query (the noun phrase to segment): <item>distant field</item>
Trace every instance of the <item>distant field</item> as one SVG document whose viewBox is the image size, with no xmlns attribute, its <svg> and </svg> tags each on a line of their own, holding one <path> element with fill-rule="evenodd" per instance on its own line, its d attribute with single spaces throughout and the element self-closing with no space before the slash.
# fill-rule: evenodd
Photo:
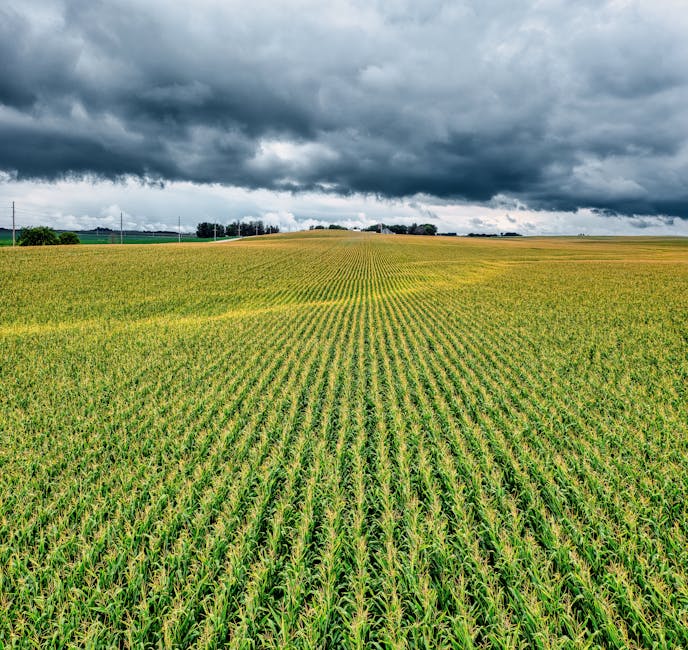
<svg viewBox="0 0 688 650">
<path fill-rule="evenodd" d="M 154 233 L 131 233 L 125 235 L 123 239 L 124 244 L 172 243 L 178 241 L 177 235 L 162 235 Z M 120 240 L 119 233 L 112 232 L 100 234 L 92 233 L 77 233 L 82 244 L 119 244 Z M 12 236 L 11 231 L 4 230 L 0 230 L 0 246 L 12 245 Z M 198 238 L 194 235 L 182 235 L 182 242 L 207 242 L 212 240 Z M 221 238 L 224 240 L 233 238 Z"/>
<path fill-rule="evenodd" d="M 56 247 L 0 251 L 0 646 L 41 647 L 419 648 L 688 648 L 688 239 L 475 239 L 318 232 L 246 239 L 227 246 Z"/>
</svg>

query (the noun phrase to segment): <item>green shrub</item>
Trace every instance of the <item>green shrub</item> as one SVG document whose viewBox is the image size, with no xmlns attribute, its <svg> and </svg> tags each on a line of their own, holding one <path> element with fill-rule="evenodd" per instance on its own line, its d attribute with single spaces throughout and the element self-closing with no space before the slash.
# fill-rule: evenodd
<svg viewBox="0 0 688 650">
<path fill-rule="evenodd" d="M 37 246 L 54 245 L 58 244 L 58 238 L 54 230 L 48 227 L 40 226 L 39 227 L 25 228 L 21 230 L 17 242 L 21 246 Z"/>
<path fill-rule="evenodd" d="M 73 232 L 64 232 L 59 235 L 58 242 L 62 245 L 66 245 L 79 244 L 80 240 L 77 234 Z"/>
</svg>

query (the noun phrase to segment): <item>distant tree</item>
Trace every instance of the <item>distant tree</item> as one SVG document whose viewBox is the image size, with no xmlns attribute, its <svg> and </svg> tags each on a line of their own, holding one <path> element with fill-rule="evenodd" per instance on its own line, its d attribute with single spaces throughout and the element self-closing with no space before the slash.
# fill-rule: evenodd
<svg viewBox="0 0 688 650">
<path fill-rule="evenodd" d="M 396 234 L 407 234 L 408 232 L 408 227 L 404 225 L 394 224 L 387 226 L 391 232 L 395 233 Z"/>
<path fill-rule="evenodd" d="M 425 223 L 427 224 L 422 224 L 418 227 L 420 231 L 416 234 L 427 235 L 431 235 L 433 236 L 437 234 L 438 228 L 433 224 L 429 224 Z"/>
<path fill-rule="evenodd" d="M 370 226 L 369 226 L 363 230 L 366 232 L 376 232 L 379 230 L 380 226 L 379 224 L 375 224 Z"/>
<path fill-rule="evenodd" d="M 224 230 L 224 235 L 230 237 L 240 236 L 245 237 L 258 235 L 273 234 L 281 232 L 277 225 L 266 225 L 262 220 L 250 221 L 239 221 L 237 220 L 227 225 Z"/>
<path fill-rule="evenodd" d="M 347 230 L 349 229 L 345 227 L 337 224 L 330 224 L 328 227 L 328 229 L 333 230 Z"/>
<path fill-rule="evenodd" d="M 199 238 L 211 238 L 213 235 L 213 224 L 206 222 L 202 222 L 197 225 L 196 236 Z"/>
<path fill-rule="evenodd" d="M 17 242 L 19 246 L 37 246 L 54 245 L 58 244 L 58 238 L 55 232 L 52 228 L 40 226 L 40 227 L 25 228 L 21 230 Z"/>
<path fill-rule="evenodd" d="M 225 237 L 225 226 L 221 224 L 206 222 L 198 223 L 196 234 L 198 238 L 213 238 L 214 236 L 221 237 Z"/>
<path fill-rule="evenodd" d="M 58 240 L 59 244 L 64 245 L 68 245 L 79 244 L 80 240 L 77 234 L 73 232 L 64 232 L 59 235 Z"/>
<path fill-rule="evenodd" d="M 277 232 L 279 229 L 275 230 L 276 226 L 268 226 L 267 228 L 262 220 L 253 221 L 249 221 L 241 222 L 240 227 L 240 232 L 242 237 L 270 234 L 272 232 Z"/>
<path fill-rule="evenodd" d="M 408 229 L 408 234 L 419 235 L 436 235 L 438 230 L 436 226 L 432 224 L 424 223 L 426 224 L 417 224 L 413 223 Z"/>
</svg>

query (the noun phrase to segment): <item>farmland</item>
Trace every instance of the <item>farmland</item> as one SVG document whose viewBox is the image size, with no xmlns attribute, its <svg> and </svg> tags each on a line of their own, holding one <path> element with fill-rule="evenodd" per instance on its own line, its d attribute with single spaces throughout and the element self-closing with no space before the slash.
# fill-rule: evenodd
<svg viewBox="0 0 688 650">
<path fill-rule="evenodd" d="M 73 647 L 466 648 L 688 647 L 688 241 L 677 239 L 531 239 L 496 241 L 329 232 L 258 237 L 225 245 L 87 246 L 0 250 L 0 646 Z"/>
<path fill-rule="evenodd" d="M 122 238 L 124 244 L 172 243 L 178 241 L 178 235 L 167 233 L 132 231 L 127 231 Z M 82 244 L 118 244 L 120 241 L 120 235 L 119 231 L 106 231 L 98 232 L 90 231 L 86 232 L 80 230 L 77 234 Z M 0 246 L 12 246 L 12 230 L 0 227 Z M 194 234 L 190 234 L 184 233 L 182 236 L 183 242 L 196 242 L 209 241 L 197 238 Z M 20 230 L 18 229 L 15 237 L 19 236 Z"/>
</svg>

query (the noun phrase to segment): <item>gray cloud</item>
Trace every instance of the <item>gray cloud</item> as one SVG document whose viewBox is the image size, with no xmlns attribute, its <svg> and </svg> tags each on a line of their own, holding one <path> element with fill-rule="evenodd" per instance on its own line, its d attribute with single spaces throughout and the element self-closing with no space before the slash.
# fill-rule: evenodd
<svg viewBox="0 0 688 650">
<path fill-rule="evenodd" d="M 111 179 L 124 176 L 304 192 L 367 193 L 393 198 L 420 194 L 450 200 L 572 211 L 585 206 L 614 214 L 671 215 L 688 219 L 688 116 L 684 109 L 688 96 L 688 19 L 681 0 L 513 3 L 506 0 L 451 2 L 316 2 L 198 2 L 182 7 L 170 2 L 36 0 L 28 4 L 10 1 L 0 14 L 0 169 L 24 179 L 54 180 L 75 175 Z"/>
</svg>

